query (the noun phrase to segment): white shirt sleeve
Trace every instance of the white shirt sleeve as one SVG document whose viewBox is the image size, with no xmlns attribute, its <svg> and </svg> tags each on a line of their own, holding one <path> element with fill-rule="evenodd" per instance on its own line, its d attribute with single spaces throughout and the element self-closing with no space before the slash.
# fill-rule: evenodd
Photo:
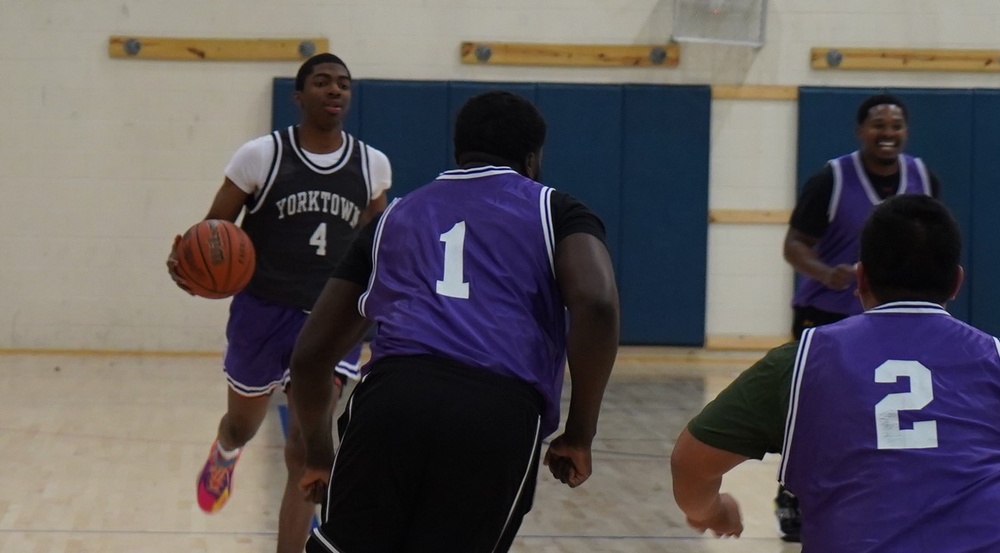
<svg viewBox="0 0 1000 553">
<path fill-rule="evenodd" d="M 368 154 L 371 185 L 371 199 L 375 199 L 382 195 L 391 187 L 392 181 L 392 174 L 390 162 L 386 154 L 375 148 L 365 144 Z"/>
<path fill-rule="evenodd" d="M 225 176 L 246 193 L 256 196 L 264 186 L 275 152 L 274 141 L 272 135 L 265 135 L 254 139 L 245 143 L 234 153 L 225 169 Z"/>
</svg>

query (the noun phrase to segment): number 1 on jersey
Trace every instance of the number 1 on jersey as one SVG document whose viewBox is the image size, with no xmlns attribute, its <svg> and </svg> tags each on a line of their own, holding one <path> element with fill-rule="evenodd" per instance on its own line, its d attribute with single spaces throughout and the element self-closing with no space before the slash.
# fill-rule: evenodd
<svg viewBox="0 0 1000 553">
<path fill-rule="evenodd" d="M 465 221 L 458 222 L 448 231 L 440 235 L 440 241 L 445 243 L 443 279 L 436 281 L 436 291 L 439 295 L 463 299 L 469 299 L 469 283 L 464 281 L 464 245 L 466 229 Z"/>
</svg>

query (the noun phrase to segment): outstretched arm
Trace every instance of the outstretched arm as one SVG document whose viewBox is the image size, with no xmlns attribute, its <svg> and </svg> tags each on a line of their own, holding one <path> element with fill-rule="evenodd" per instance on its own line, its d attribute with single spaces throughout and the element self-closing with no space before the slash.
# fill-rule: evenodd
<svg viewBox="0 0 1000 553">
<path fill-rule="evenodd" d="M 571 384 L 571 399 L 564 433 L 552 441 L 544 459 L 553 476 L 572 487 L 580 486 L 591 474 L 591 444 L 596 433 L 599 413 L 604 393 L 616 356 L 619 338 L 619 299 L 612 266 L 607 249 L 601 240 L 588 233 L 576 233 L 568 236 L 559 242 L 555 254 L 556 279 L 569 314 L 567 353 Z"/>
<path fill-rule="evenodd" d="M 739 537 L 743 530 L 742 520 L 738 504 L 731 495 L 720 493 L 723 475 L 747 459 L 747 457 L 710 446 L 698 440 L 685 428 L 678 437 L 670 460 L 675 501 L 686 516 L 688 524 L 700 532 L 711 530 L 717 537 L 732 536 Z"/>
<path fill-rule="evenodd" d="M 299 422 L 306 449 L 306 477 L 300 485 L 309 490 L 319 480 L 327 483 L 334 456 L 332 417 L 336 399 L 332 374 L 333 367 L 364 335 L 370 324 L 357 310 L 357 301 L 363 289 L 360 285 L 343 279 L 330 278 L 299 334 L 291 359 L 291 406 Z"/>
</svg>

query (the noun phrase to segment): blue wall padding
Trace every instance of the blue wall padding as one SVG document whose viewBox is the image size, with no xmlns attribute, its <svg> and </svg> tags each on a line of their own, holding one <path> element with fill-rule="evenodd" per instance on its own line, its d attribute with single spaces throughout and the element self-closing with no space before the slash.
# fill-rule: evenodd
<svg viewBox="0 0 1000 553">
<path fill-rule="evenodd" d="M 942 183 L 941 199 L 952 211 L 959 223 L 966 245 L 963 255 L 963 263 L 968 269 L 975 261 L 969 253 L 972 234 L 973 152 L 974 91 L 967 89 L 894 89 L 890 91 L 906 104 L 909 120 L 909 137 L 906 151 L 921 158 Z M 799 102 L 797 180 L 799 187 L 828 160 L 858 149 L 859 145 L 855 135 L 856 113 L 859 104 L 870 95 L 883 92 L 876 89 L 804 87 L 800 89 Z M 966 286 L 956 299 L 948 304 L 949 311 L 958 318 L 975 323 L 971 316 L 972 286 Z"/>
<path fill-rule="evenodd" d="M 376 80 L 360 82 L 364 101 L 361 110 L 362 127 L 360 137 L 389 156 L 393 171 L 393 187 L 390 196 L 398 197 L 434 179 L 442 171 L 453 165 L 447 157 L 446 148 L 450 141 L 450 108 L 448 104 L 448 84 L 444 82 L 418 81 L 389 81 Z"/>
<path fill-rule="evenodd" d="M 454 167 L 452 131 L 456 111 L 472 95 L 492 89 L 504 89 L 521 94 L 536 103 L 548 123 L 548 135 L 543 156 L 542 181 L 579 198 L 600 215 L 606 225 L 610 252 L 617 272 L 622 302 L 622 343 L 700 346 L 704 341 L 707 237 L 710 88 L 705 86 L 607 85 L 582 84 L 401 81 L 366 80 L 354 82 L 352 110 L 346 123 L 347 130 L 388 154 L 393 166 L 393 196 L 403 194 L 434 178 L 438 172 Z M 276 78 L 272 127 L 279 128 L 298 122 L 298 112 L 291 99 L 292 79 Z"/>
<path fill-rule="evenodd" d="M 623 317 L 622 334 L 631 343 L 652 344 L 703 345 L 706 292 L 708 187 L 711 94 L 708 86 L 625 85 L 624 90 L 622 172 L 621 264 L 619 274 Z"/>
<path fill-rule="evenodd" d="M 545 115 L 548 128 L 547 143 L 543 153 L 543 181 L 580 199 L 601 217 L 606 227 L 608 247 L 616 267 L 620 267 L 622 142 L 623 91 L 622 86 L 539 84 L 536 95 L 537 106 Z"/>
<path fill-rule="evenodd" d="M 966 249 L 973 261 L 971 267 L 966 266 L 966 288 L 971 291 L 971 319 L 975 325 L 996 336 L 1000 336 L 1000 163 L 998 159 L 1000 146 L 1000 90 L 976 90 L 974 97 L 974 115 L 972 121 L 972 154 L 974 162 L 972 168 L 972 240 L 966 239 Z"/>
<path fill-rule="evenodd" d="M 294 79 L 285 77 L 276 77 L 273 79 L 272 94 L 271 121 L 271 129 L 274 130 L 280 129 L 296 123 L 299 118 L 298 109 L 293 100 L 294 86 Z"/>
</svg>

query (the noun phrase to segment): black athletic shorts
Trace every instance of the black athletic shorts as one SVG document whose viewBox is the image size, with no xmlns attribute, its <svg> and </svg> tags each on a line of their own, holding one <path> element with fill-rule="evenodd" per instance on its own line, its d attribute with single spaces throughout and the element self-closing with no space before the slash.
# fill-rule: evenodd
<svg viewBox="0 0 1000 553">
<path fill-rule="evenodd" d="M 541 438 L 539 431 L 542 396 L 528 383 L 479 369 L 459 366 L 430 357 L 398 357 L 379 361 L 356 387 L 340 420 L 341 445 L 334 463 L 320 527 L 315 529 L 307 545 L 307 553 L 382 553 L 507 552 L 525 514 L 530 510 L 536 482 Z"/>
<path fill-rule="evenodd" d="M 802 334 L 805 329 L 833 323 L 847 318 L 850 315 L 839 313 L 835 313 L 826 311 L 812 307 L 804 306 L 793 307 L 793 322 L 792 331 L 793 335 L 796 340 L 800 339 Z"/>
</svg>

